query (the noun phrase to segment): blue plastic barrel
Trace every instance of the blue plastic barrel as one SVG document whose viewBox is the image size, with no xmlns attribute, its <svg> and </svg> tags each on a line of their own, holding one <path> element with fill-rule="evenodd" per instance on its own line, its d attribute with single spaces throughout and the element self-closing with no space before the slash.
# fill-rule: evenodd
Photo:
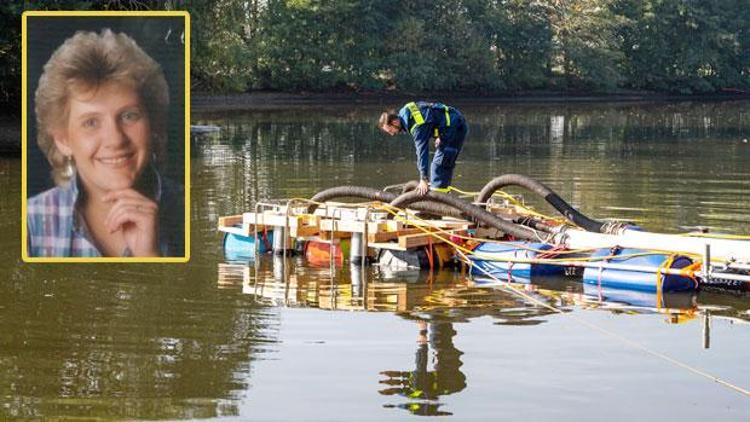
<svg viewBox="0 0 750 422">
<path fill-rule="evenodd" d="M 584 294 L 594 301 L 626 304 L 637 307 L 657 308 L 683 309 L 687 310 L 695 308 L 696 293 L 688 291 L 680 292 L 665 292 L 660 296 L 653 292 L 649 292 L 626 289 L 620 289 L 589 284 L 584 284 Z"/>
<path fill-rule="evenodd" d="M 224 252 L 226 260 L 243 260 L 254 259 L 256 250 L 262 254 L 270 250 L 273 240 L 273 233 L 269 231 L 267 234 L 267 240 L 264 240 L 263 232 L 258 234 L 259 245 L 255 247 L 255 236 L 244 236 L 232 233 L 226 233 L 224 237 Z"/>
<path fill-rule="evenodd" d="M 501 261 L 502 259 L 523 260 L 537 258 L 540 252 L 551 249 L 551 245 L 539 243 L 515 241 L 511 242 L 496 243 L 490 242 L 482 244 L 476 248 L 470 258 L 474 264 L 471 269 L 472 275 L 487 276 L 486 272 L 501 279 L 507 280 L 510 276 L 514 278 L 518 277 L 527 279 L 534 276 L 553 275 L 564 275 L 564 267 L 555 265 Z"/>
<path fill-rule="evenodd" d="M 627 289 L 653 293 L 657 291 L 657 278 L 656 269 L 663 266 L 670 256 L 666 254 L 652 254 L 648 251 L 637 249 L 607 249 L 598 249 L 590 256 L 597 257 L 613 255 L 614 257 L 601 262 L 644 267 L 644 271 L 628 271 L 616 269 L 598 268 L 586 268 L 583 275 L 583 283 L 621 289 Z M 697 284 L 692 278 L 685 276 L 664 274 L 662 278 L 662 292 L 690 291 L 697 289 Z M 692 264 L 693 260 L 685 256 L 676 256 L 672 262 L 669 268 L 674 269 L 680 269 Z M 647 254 L 647 255 L 632 256 L 630 255 Z"/>
</svg>

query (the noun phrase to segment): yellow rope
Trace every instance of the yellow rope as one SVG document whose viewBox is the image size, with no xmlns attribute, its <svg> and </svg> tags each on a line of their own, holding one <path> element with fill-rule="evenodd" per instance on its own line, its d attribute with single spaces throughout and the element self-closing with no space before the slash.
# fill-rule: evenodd
<svg viewBox="0 0 750 422">
<path fill-rule="evenodd" d="M 555 217 L 544 214 L 534 210 L 524 204 L 518 200 L 512 195 L 499 189 L 493 195 L 505 199 L 510 203 L 529 215 L 537 217 L 560 224 L 572 224 L 567 219 L 560 217 Z M 682 236 L 712 238 L 721 239 L 750 240 L 750 235 L 737 235 L 723 234 L 701 233 L 683 233 Z M 461 195 L 466 196 L 474 197 L 480 192 L 471 192 L 462 190 L 453 186 L 449 186 L 446 188 L 431 188 L 431 190 L 444 193 L 455 192 Z M 694 254 L 696 257 L 700 254 Z"/>
<path fill-rule="evenodd" d="M 498 196 L 503 198 L 507 200 L 507 201 L 530 215 L 534 216 L 558 223 L 568 223 L 567 219 L 560 217 L 555 217 L 543 214 L 532 209 L 521 202 L 512 195 L 503 191 L 496 191 L 492 196 Z"/>
<path fill-rule="evenodd" d="M 566 218 L 549 216 L 535 211 L 519 201 L 512 195 L 500 190 L 493 193 L 493 196 L 501 197 L 507 200 L 515 206 L 527 213 L 534 216 L 559 223 L 567 222 Z M 431 190 L 444 193 L 455 192 L 463 196 L 476 197 L 480 192 L 470 192 L 459 189 L 453 186 L 449 186 L 445 188 L 431 188 Z"/>
<path fill-rule="evenodd" d="M 491 239 L 473 237 L 449 232 L 411 213 L 411 219 L 400 216 L 401 212 L 406 213 L 405 209 L 394 207 L 388 204 L 378 202 L 342 203 L 340 207 L 359 207 L 367 205 L 390 213 L 400 221 L 419 228 L 424 232 L 456 248 L 460 248 L 466 253 L 474 255 L 481 259 L 489 261 L 512 261 L 508 259 L 480 253 L 476 253 L 453 242 L 447 238 L 441 237 L 437 233 L 464 240 L 505 245 L 512 245 L 517 248 L 539 253 L 544 253 L 550 251 L 519 244 Z M 579 257 L 536 259 L 519 259 L 512 262 L 527 263 L 553 263 L 565 261 L 580 262 L 595 262 L 613 258 L 613 256 L 607 256 L 595 257 Z M 654 249 L 644 252 L 618 255 L 617 258 L 625 258 L 673 253 L 670 251 Z M 556 255 L 565 255 L 589 252 L 598 248 L 579 249 L 556 251 Z M 318 205 L 326 205 L 322 203 L 303 198 L 292 198 L 288 201 L 297 201 L 310 203 Z M 470 195 L 475 193 L 466 192 L 451 186 L 440 190 L 447 191 L 455 191 L 462 194 Z M 684 252 L 683 255 L 700 258 L 700 254 Z M 512 201 L 519 202 L 505 192 L 497 191 L 503 195 L 507 195 Z M 435 230 L 428 230 L 421 228 L 426 225 Z M 550 217 L 542 216 L 549 219 Z"/>
<path fill-rule="evenodd" d="M 498 196 L 504 198 L 517 207 L 530 214 L 531 215 L 560 223 L 569 223 L 567 219 L 558 217 L 549 216 L 535 211 L 519 201 L 512 195 L 501 190 L 499 190 L 493 193 L 493 196 Z M 696 233 L 685 233 L 681 236 L 723 239 L 744 240 L 750 240 L 750 235 L 737 235 L 725 234 L 703 233 Z M 454 191 L 466 196 L 475 196 L 480 192 L 467 192 L 451 186 L 450 187 L 438 190 L 447 192 Z"/>
<path fill-rule="evenodd" d="M 616 257 L 612 255 L 596 257 L 589 256 L 581 257 L 530 259 L 517 258 L 512 260 L 505 257 L 501 257 L 475 252 L 450 240 L 450 237 L 480 242 L 507 245 L 511 245 L 517 248 L 539 253 L 546 253 L 550 251 L 520 244 L 497 240 L 472 237 L 450 232 L 434 224 L 415 215 L 411 214 L 411 218 L 401 217 L 400 212 L 407 214 L 406 210 L 383 203 L 378 202 L 342 203 L 341 207 L 359 207 L 365 205 L 388 212 L 400 221 L 418 228 L 424 232 L 468 254 L 473 255 L 480 259 L 488 261 L 527 263 L 546 263 L 553 264 L 561 262 L 595 262 L 610 259 Z M 616 258 L 625 258 L 663 254 L 671 251 L 652 250 L 645 252 L 617 255 Z M 563 255 L 590 252 L 598 248 L 581 249 L 554 251 L 558 255 Z M 320 205 L 324 204 L 304 198 L 292 198 L 288 201 L 300 201 Z M 700 254 L 684 253 L 684 255 L 696 257 Z M 424 226 L 430 227 L 435 230 L 426 230 Z M 442 234 L 449 237 L 443 237 L 437 234 Z M 457 189 L 451 187 L 447 189 Z"/>
<path fill-rule="evenodd" d="M 684 233 L 680 236 L 691 237 L 712 238 L 719 239 L 742 240 L 750 240 L 750 235 L 738 235 L 722 234 L 700 233 Z"/>
<path fill-rule="evenodd" d="M 452 233 L 426 220 L 424 220 L 415 215 L 411 218 L 407 218 L 400 215 L 400 212 L 406 212 L 406 210 L 386 204 L 373 205 L 374 208 L 383 210 L 394 216 L 397 220 L 416 227 L 425 233 L 450 245 L 469 255 L 473 255 L 483 260 L 490 261 L 512 262 L 523 263 L 548 263 L 552 264 L 560 262 L 595 262 L 615 258 L 625 258 L 656 255 L 660 255 L 664 252 L 657 251 L 653 251 L 625 254 L 594 257 L 590 256 L 583 257 L 567 258 L 523 259 L 524 258 L 509 259 L 479 252 L 475 252 L 456 243 L 450 240 L 450 237 L 456 237 L 469 240 L 478 240 L 478 239 Z M 521 244 L 487 239 L 479 239 L 498 244 L 511 245 L 518 248 L 539 253 L 547 253 L 551 251 L 526 246 Z M 584 249 L 572 250 L 575 252 L 582 252 L 595 250 L 596 248 Z M 435 230 L 429 230 L 425 228 L 427 226 Z M 442 234 L 447 237 L 442 237 L 438 233 Z"/>
<path fill-rule="evenodd" d="M 674 365 L 687 370 L 697 375 L 701 376 L 744 395 L 750 397 L 750 390 L 744 388 L 710 374 L 704 371 L 677 360 L 665 354 L 651 349 L 646 346 L 615 333 L 578 317 L 569 312 L 565 312 L 529 295 L 519 290 L 512 288 L 510 283 L 502 281 L 483 268 L 477 266 L 476 268 L 498 283 L 498 286 L 513 294 L 521 297 L 532 303 L 548 309 L 554 312 L 574 320 L 586 326 L 603 334 L 618 340 L 651 355 L 664 360 Z M 461 252 L 459 252 L 465 260 L 471 261 Z"/>
<path fill-rule="evenodd" d="M 668 258 L 657 268 L 656 275 L 656 301 L 657 309 L 661 309 L 662 304 L 663 286 L 663 282 L 664 276 L 662 270 L 671 268 L 671 267 L 676 256 L 675 254 L 670 254 Z"/>
<path fill-rule="evenodd" d="M 685 363 L 677 360 L 667 355 L 651 349 L 646 346 L 598 326 L 569 313 L 565 312 L 510 286 L 510 282 L 503 282 L 483 268 L 476 266 L 476 268 L 490 278 L 496 281 L 500 287 L 513 294 L 521 297 L 530 302 L 572 319 L 594 330 L 668 362 L 744 395 L 750 397 L 750 391 L 740 386 L 731 383 Z M 470 250 L 459 245 L 447 238 L 440 237 L 437 233 L 417 224 L 417 228 L 453 246 L 464 261 L 473 267 L 473 263 L 466 255 L 474 253 Z M 404 222 L 412 221 L 399 215 L 399 211 L 405 211 L 385 204 L 374 204 L 375 208 L 385 210 Z M 657 288 L 661 290 L 661 266 L 657 272 L 658 281 Z M 675 255 L 671 256 L 662 266 L 671 265 Z M 434 228 L 448 235 L 452 235 L 438 226 Z M 607 259 L 612 257 L 597 257 L 597 259 Z M 541 262 L 553 260 L 537 260 Z M 646 255 L 650 253 L 632 255 Z M 621 254 L 620 258 L 626 256 Z"/>
<path fill-rule="evenodd" d="M 293 198 L 289 198 L 288 200 L 289 202 L 294 201 L 304 202 L 319 205 L 324 205 L 324 203 L 318 202 L 311 199 L 305 198 L 301 198 L 295 197 Z"/>
<path fill-rule="evenodd" d="M 476 266 L 476 268 L 490 278 L 497 282 L 500 287 L 513 294 L 521 297 L 530 302 L 572 319 L 590 328 L 658 358 L 710 380 L 744 395 L 750 397 L 750 391 L 740 386 L 731 383 L 685 363 L 677 360 L 667 355 L 651 349 L 646 346 L 598 326 L 569 313 L 565 312 L 510 286 L 510 282 L 503 282 L 483 268 Z M 432 231 L 423 227 L 425 220 L 421 220 L 422 224 L 413 224 L 414 220 L 402 217 L 399 212 L 406 212 L 390 205 L 376 203 L 373 207 L 386 211 L 399 220 L 415 226 L 422 231 L 454 247 L 456 251 L 469 266 L 474 266 L 472 261 L 468 258 L 466 254 L 480 255 L 446 238 L 439 236 L 438 231 L 446 235 L 455 235 L 439 227 L 433 226 L 437 231 Z M 657 295 L 660 295 L 662 288 L 662 268 L 670 268 L 674 259 L 674 253 L 657 269 Z M 608 259 L 615 256 L 584 258 L 570 258 L 569 261 L 576 260 L 601 260 Z M 617 256 L 618 258 L 656 254 L 657 252 L 642 253 Z M 555 261 L 555 259 L 542 259 L 535 262 Z M 457 189 L 453 188 L 456 192 L 467 194 Z M 730 238 L 750 238 L 750 237 L 734 237 Z M 529 260 L 521 260 L 518 262 L 531 261 Z M 658 307 L 661 301 L 657 300 Z M 510 198 L 515 202 L 515 198 Z M 414 216 L 415 220 L 419 218 Z"/>
<path fill-rule="evenodd" d="M 466 252 L 471 253 L 470 250 L 452 241 L 448 238 L 440 237 L 437 233 L 427 229 L 420 225 L 412 224 L 408 221 L 414 221 L 400 216 L 399 212 L 405 211 L 387 204 L 382 204 L 377 205 L 373 206 L 377 209 L 381 209 L 393 215 L 398 220 L 415 226 L 420 230 L 438 239 L 447 243 L 455 248 Z M 453 234 L 447 232 L 441 228 L 436 228 L 441 232 L 449 236 Z M 419 217 L 413 216 L 417 219 Z"/>
</svg>

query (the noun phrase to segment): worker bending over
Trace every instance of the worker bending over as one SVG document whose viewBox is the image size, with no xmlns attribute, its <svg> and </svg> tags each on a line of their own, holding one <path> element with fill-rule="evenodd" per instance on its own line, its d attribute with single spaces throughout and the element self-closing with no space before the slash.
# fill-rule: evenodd
<svg viewBox="0 0 750 422">
<path fill-rule="evenodd" d="M 456 161 L 461 150 L 468 130 L 464 117 L 458 110 L 444 104 L 418 101 L 408 103 L 400 109 L 398 113 L 393 110 L 383 112 L 379 120 L 379 128 L 392 136 L 402 132 L 409 132 L 414 139 L 420 180 L 417 190 L 423 195 L 429 190 L 428 182 L 434 188 L 445 188 L 450 186 Z M 429 148 L 429 140 L 434 138 L 436 151 L 428 174 Z"/>
</svg>

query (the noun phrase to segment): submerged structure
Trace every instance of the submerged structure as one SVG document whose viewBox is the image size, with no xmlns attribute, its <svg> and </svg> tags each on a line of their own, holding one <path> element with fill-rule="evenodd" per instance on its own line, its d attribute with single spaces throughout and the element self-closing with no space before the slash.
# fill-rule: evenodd
<svg viewBox="0 0 750 422">
<path fill-rule="evenodd" d="M 617 289 L 653 293 L 691 291 L 706 286 L 750 292 L 750 237 L 717 235 L 704 233 L 668 234 L 648 232 L 635 225 L 618 221 L 599 221 L 582 214 L 544 184 L 523 175 L 507 174 L 491 180 L 480 192 L 473 194 L 450 188 L 443 192 L 432 191 L 423 196 L 412 190 L 417 182 L 379 189 L 356 186 L 342 186 L 324 190 L 309 199 L 280 200 L 258 203 L 252 211 L 220 218 L 218 229 L 225 234 L 224 246 L 227 259 L 254 259 L 258 253 L 303 254 L 310 265 L 341 266 L 347 261 L 354 265 L 376 264 L 380 266 L 434 270 L 448 267 L 461 268 L 477 279 L 496 283 L 525 280 L 538 276 L 556 275 L 572 277 L 597 288 Z M 521 197 L 508 194 L 501 189 L 510 186 L 520 187 L 543 199 L 559 212 L 560 216 L 544 215 L 525 205 Z M 347 198 L 357 198 L 357 203 L 337 202 Z"/>
</svg>

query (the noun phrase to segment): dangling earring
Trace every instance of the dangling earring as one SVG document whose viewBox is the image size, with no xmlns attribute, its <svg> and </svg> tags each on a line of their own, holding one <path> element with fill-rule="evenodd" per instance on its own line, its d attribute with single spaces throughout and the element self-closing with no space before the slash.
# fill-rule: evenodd
<svg viewBox="0 0 750 422">
<path fill-rule="evenodd" d="M 159 140 L 159 136 L 156 132 L 151 132 L 150 135 L 150 143 L 149 147 L 150 151 L 150 163 L 155 169 L 156 165 L 157 155 L 156 156 L 155 146 L 160 144 Z"/>
<path fill-rule="evenodd" d="M 75 172 L 74 162 L 72 156 L 65 156 L 65 160 L 62 171 L 61 173 L 63 177 L 67 179 L 71 179 L 74 176 Z"/>
</svg>

